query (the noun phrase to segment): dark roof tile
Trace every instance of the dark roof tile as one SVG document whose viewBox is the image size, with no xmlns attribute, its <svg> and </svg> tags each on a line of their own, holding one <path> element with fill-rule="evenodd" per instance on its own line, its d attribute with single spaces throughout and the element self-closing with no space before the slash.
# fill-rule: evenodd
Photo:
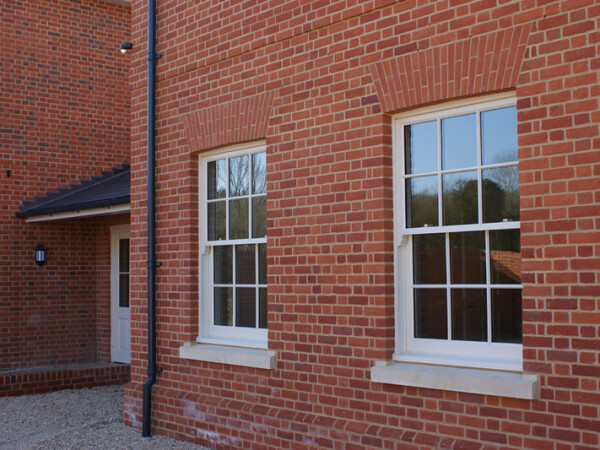
<svg viewBox="0 0 600 450">
<path fill-rule="evenodd" d="M 35 201 L 23 201 L 16 217 L 25 218 L 74 211 L 126 204 L 130 202 L 130 164 L 124 164 L 120 167 L 114 168 L 109 172 L 104 172 L 98 176 L 94 176 L 90 179 L 83 180 L 78 184 L 73 184 L 66 188 L 59 188 L 57 192 L 48 192 L 44 197 L 35 197 Z"/>
</svg>

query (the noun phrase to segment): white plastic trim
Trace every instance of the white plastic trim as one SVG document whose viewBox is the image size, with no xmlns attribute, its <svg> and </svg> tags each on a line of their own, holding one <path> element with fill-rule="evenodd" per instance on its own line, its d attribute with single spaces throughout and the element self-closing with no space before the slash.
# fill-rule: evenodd
<svg viewBox="0 0 600 450">
<path fill-rule="evenodd" d="M 274 369 L 276 362 L 276 352 L 265 349 L 246 348 L 223 345 L 218 345 L 194 343 L 187 343 L 180 347 L 179 352 L 181 358 L 202 361 L 263 369 Z"/>
<path fill-rule="evenodd" d="M 117 214 L 131 211 L 130 210 L 130 204 L 122 204 L 124 205 L 119 205 L 96 208 L 71 211 L 50 214 L 38 216 L 33 216 L 25 219 L 27 223 L 36 222 L 49 221 L 66 219 L 82 217 Z"/>
<path fill-rule="evenodd" d="M 538 379 L 537 375 L 513 372 L 441 366 L 409 363 L 401 363 L 385 361 L 378 361 L 371 369 L 371 381 L 392 384 L 487 395 L 524 399 L 538 399 Z"/>
</svg>

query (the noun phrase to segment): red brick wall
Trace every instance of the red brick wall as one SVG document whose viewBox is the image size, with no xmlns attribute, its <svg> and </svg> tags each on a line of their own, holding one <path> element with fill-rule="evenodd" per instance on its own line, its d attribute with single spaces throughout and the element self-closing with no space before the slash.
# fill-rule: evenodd
<svg viewBox="0 0 600 450">
<path fill-rule="evenodd" d="M 157 255 L 162 264 L 158 271 L 158 364 L 163 369 L 154 390 L 153 431 L 217 447 L 234 448 L 376 447 L 381 448 L 443 447 L 596 448 L 600 445 L 599 388 L 600 305 L 598 301 L 600 152 L 598 89 L 600 5 L 596 0 L 540 1 L 371 1 L 197 2 L 159 1 L 158 50 L 164 57 L 158 62 Z M 516 87 L 519 125 L 524 300 L 523 305 L 524 369 L 540 376 L 540 399 L 532 401 L 381 384 L 369 381 L 374 360 L 391 358 L 394 346 L 393 222 L 390 112 L 426 103 Z M 189 116 L 235 104 L 264 93 L 275 95 L 266 130 L 268 175 L 269 347 L 277 351 L 277 369 L 270 371 L 181 360 L 177 348 L 198 333 L 198 285 L 197 152 L 207 148 L 201 137 L 189 145 Z M 145 378 L 145 189 L 144 83 L 145 75 L 145 2 L 133 1 L 133 38 L 137 49 L 133 70 L 132 188 L 133 274 L 133 351 L 132 382 L 126 391 L 126 422 L 140 425 L 140 387 Z M 377 66 L 409 61 L 422 78 L 394 80 L 393 97 L 385 97 Z M 440 49 L 469 49 L 475 69 L 455 58 L 462 77 L 431 62 L 444 61 Z M 424 77 L 435 84 L 416 95 Z M 233 134 L 214 145 L 237 141 Z"/>
<path fill-rule="evenodd" d="M 27 369 L 0 375 L 0 397 L 36 394 L 66 389 L 79 389 L 87 387 L 101 386 L 126 383 L 130 378 L 130 366 L 116 363 L 108 364 L 91 363 L 74 366 L 57 366 L 41 370 Z"/>
<path fill-rule="evenodd" d="M 0 109 L 2 117 L 0 128 L 0 261 L 0 370 L 47 365 L 96 361 L 96 234 L 99 226 L 92 218 L 31 224 L 14 217 L 21 202 L 129 161 L 129 60 L 118 51 L 119 44 L 130 39 L 130 9 L 98 1 L 42 0 L 25 1 L 7 0 L 0 4 L 0 40 L 2 44 Z M 33 261 L 33 250 L 39 242 L 48 248 L 48 264 L 38 268 Z"/>
</svg>

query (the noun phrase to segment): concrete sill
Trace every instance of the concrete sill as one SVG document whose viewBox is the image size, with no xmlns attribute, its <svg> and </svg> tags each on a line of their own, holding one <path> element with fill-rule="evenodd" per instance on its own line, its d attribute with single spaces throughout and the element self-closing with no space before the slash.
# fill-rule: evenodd
<svg viewBox="0 0 600 450">
<path fill-rule="evenodd" d="M 224 345 L 203 344 L 194 342 L 185 344 L 179 348 L 179 353 L 181 358 L 240 366 L 264 369 L 274 369 L 276 364 L 276 352 L 265 349 L 247 348 Z"/>
<path fill-rule="evenodd" d="M 423 364 L 391 362 L 381 361 L 371 368 L 371 381 L 391 384 L 470 393 L 524 399 L 538 399 L 538 379 L 536 375 L 513 372 L 429 365 Z"/>
</svg>

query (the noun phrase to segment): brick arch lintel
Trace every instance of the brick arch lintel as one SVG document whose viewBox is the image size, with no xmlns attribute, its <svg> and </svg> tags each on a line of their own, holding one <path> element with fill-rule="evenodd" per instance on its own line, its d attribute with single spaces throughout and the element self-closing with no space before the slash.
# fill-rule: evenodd
<svg viewBox="0 0 600 450">
<path fill-rule="evenodd" d="M 192 152 L 200 152 L 208 149 L 266 138 L 268 125 L 275 96 L 274 92 L 266 92 L 250 97 L 236 99 L 197 110 L 182 117 L 184 127 L 189 147 Z"/>
<path fill-rule="evenodd" d="M 384 114 L 423 105 L 458 98 L 516 88 L 520 70 L 527 46 L 528 37 L 531 30 L 531 24 L 524 24 L 505 30 L 474 36 L 468 39 L 409 53 L 390 60 L 384 60 L 369 67 Z"/>
</svg>

